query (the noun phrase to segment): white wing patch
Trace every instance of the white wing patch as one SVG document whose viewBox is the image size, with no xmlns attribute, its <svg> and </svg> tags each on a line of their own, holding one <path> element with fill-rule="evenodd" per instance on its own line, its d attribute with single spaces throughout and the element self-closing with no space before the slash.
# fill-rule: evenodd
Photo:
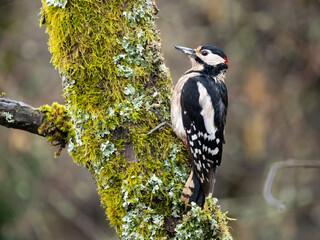
<svg viewBox="0 0 320 240">
<path fill-rule="evenodd" d="M 208 149 L 208 153 L 214 156 L 215 155 L 217 155 L 219 151 L 218 147 L 217 147 L 213 150 L 209 148 Z"/>
<path fill-rule="evenodd" d="M 198 90 L 200 95 L 199 98 L 199 103 L 202 108 L 201 114 L 203 117 L 206 130 L 209 135 L 208 138 L 208 140 L 213 140 L 215 137 L 215 133 L 217 130 L 217 129 L 214 123 L 214 110 L 211 99 L 205 87 L 199 82 L 197 82 Z M 205 140 L 206 138 L 208 136 L 205 136 Z"/>
</svg>

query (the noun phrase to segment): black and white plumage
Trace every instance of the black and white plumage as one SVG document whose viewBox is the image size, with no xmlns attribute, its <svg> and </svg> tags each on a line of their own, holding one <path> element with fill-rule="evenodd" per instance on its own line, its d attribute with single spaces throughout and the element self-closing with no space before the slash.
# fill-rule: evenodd
<svg viewBox="0 0 320 240">
<path fill-rule="evenodd" d="M 180 47 L 174 47 L 188 55 L 192 62 L 192 66 L 178 81 L 174 89 L 171 105 L 171 117 L 173 129 L 179 138 L 181 138 L 189 150 L 189 154 L 192 161 L 192 171 L 183 191 L 182 198 L 188 207 L 190 202 L 196 202 L 199 206 L 203 207 L 206 197 L 211 193 L 213 193 L 215 180 L 216 168 L 221 163 L 222 149 L 224 141 L 224 129 L 226 118 L 228 102 L 227 91 L 224 81 L 228 63 L 226 56 L 221 49 L 215 46 L 203 45 L 195 49 Z"/>
</svg>

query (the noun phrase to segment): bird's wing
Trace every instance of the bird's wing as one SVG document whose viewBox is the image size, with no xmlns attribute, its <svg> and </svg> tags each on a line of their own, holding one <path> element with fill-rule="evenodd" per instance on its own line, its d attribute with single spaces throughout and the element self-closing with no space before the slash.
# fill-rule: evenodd
<svg viewBox="0 0 320 240">
<path fill-rule="evenodd" d="M 202 77 L 195 77 L 189 79 L 185 84 L 182 90 L 181 97 L 181 106 L 183 123 L 187 137 L 188 146 L 193 162 L 194 170 L 202 183 L 204 184 L 204 188 L 211 188 L 208 190 L 204 189 L 205 193 L 212 192 L 213 190 L 215 169 L 217 165 L 220 165 L 222 152 L 223 130 L 218 128 L 219 124 L 215 124 L 215 110 L 211 99 L 217 98 L 216 94 L 219 94 L 219 91 L 214 89 L 214 85 L 207 84 L 206 80 Z"/>
</svg>

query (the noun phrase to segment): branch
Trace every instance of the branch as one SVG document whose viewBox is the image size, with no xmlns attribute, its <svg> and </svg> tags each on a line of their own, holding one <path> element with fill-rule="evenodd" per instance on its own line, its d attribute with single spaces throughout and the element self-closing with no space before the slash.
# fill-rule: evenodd
<svg viewBox="0 0 320 240">
<path fill-rule="evenodd" d="M 42 136 L 45 136 L 45 133 L 40 134 L 38 131 L 39 127 L 43 124 L 43 115 L 40 111 L 33 107 L 22 102 L 13 100 L 6 98 L 0 98 L 0 125 L 10 128 L 20 129 L 35 134 Z"/>
<path fill-rule="evenodd" d="M 265 199 L 268 204 L 278 209 L 278 211 L 284 211 L 285 209 L 285 205 L 280 201 L 274 198 L 271 193 L 271 189 L 274 178 L 278 169 L 284 168 L 297 167 L 312 168 L 316 168 L 320 167 L 320 161 L 297 160 L 296 160 L 288 160 L 284 161 L 273 163 L 271 167 L 264 185 L 263 194 Z"/>
<path fill-rule="evenodd" d="M 66 147 L 67 143 L 73 138 L 74 134 L 72 127 L 72 123 L 69 115 L 67 111 L 65 106 L 57 103 L 53 103 L 52 106 L 44 105 L 37 109 L 33 107 L 22 102 L 0 97 L 0 125 L 10 128 L 20 129 L 41 136 L 46 137 L 49 142 L 54 146 L 58 146 L 58 151 L 54 154 L 58 157 L 62 149 Z"/>
</svg>

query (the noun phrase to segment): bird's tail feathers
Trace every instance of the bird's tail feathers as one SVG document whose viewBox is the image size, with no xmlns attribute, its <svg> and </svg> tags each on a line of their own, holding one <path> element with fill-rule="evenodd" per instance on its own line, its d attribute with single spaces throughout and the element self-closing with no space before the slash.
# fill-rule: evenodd
<svg viewBox="0 0 320 240">
<path fill-rule="evenodd" d="M 210 182 L 204 182 L 203 186 L 204 190 L 204 193 L 206 197 L 211 193 L 212 197 L 213 195 L 215 183 L 216 177 L 217 169 L 216 167 L 211 169 L 210 169 L 208 177 L 209 181 Z"/>
<path fill-rule="evenodd" d="M 195 175 L 194 170 L 192 170 L 190 175 L 186 183 L 181 196 L 182 201 L 186 203 L 185 204 L 186 211 L 189 211 L 191 208 L 191 202 L 194 202 L 199 206 L 203 208 L 204 203 L 205 201 L 204 192 L 200 181 L 196 174 Z"/>
<path fill-rule="evenodd" d="M 194 171 L 193 168 L 183 190 L 181 197 L 182 201 L 185 202 L 185 208 L 188 212 L 191 208 L 191 202 L 194 202 L 203 209 L 205 202 L 205 197 L 209 196 L 209 195 L 213 196 L 215 181 L 216 172 L 216 168 L 214 168 L 210 170 L 209 177 L 209 182 L 204 182 L 202 187 L 200 180 L 197 175 Z"/>
</svg>

